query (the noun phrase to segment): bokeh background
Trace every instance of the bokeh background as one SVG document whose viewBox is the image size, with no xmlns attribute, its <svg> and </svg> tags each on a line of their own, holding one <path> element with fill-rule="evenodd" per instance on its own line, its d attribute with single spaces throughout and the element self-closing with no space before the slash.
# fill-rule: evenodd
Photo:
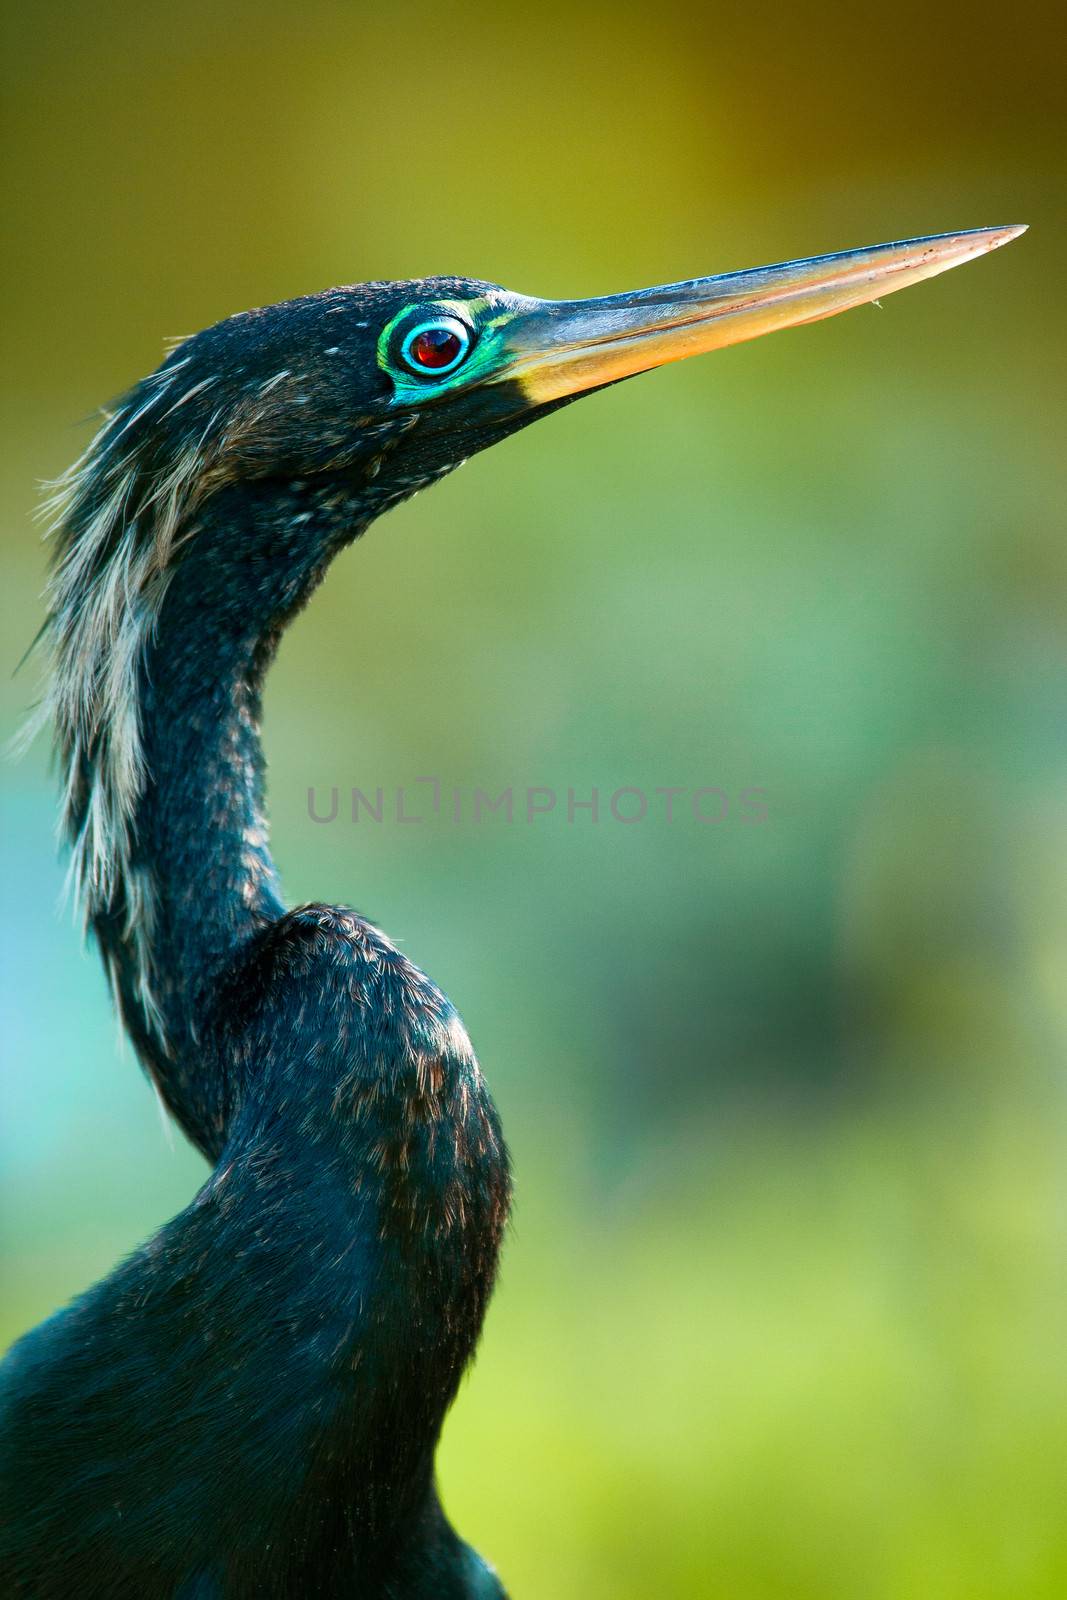
<svg viewBox="0 0 1067 1600">
<path fill-rule="evenodd" d="M 159 361 L 163 341 L 241 309 L 343 281 L 456 271 L 548 296 L 597 293 L 931 231 L 1027 220 L 1030 235 L 995 256 L 840 319 L 649 376 L 543 422 L 392 514 L 343 559 L 286 640 L 267 695 L 274 840 L 291 899 L 348 899 L 381 921 L 457 1000 L 500 1104 L 517 1166 L 516 1218 L 479 1358 L 447 1425 L 439 1464 L 446 1506 L 520 1597 L 722 1596 L 734 1600 L 1059 1600 L 1067 1591 L 1067 548 L 1064 538 L 1063 56 L 1049 9 L 824 4 L 771 8 L 671 0 L 646 8 L 229 3 L 38 4 L 5 17 L 2 713 L 13 728 L 36 695 L 36 666 L 11 673 L 39 623 L 45 559 L 31 516 L 37 488 L 84 447 L 92 409 Z M 3 1342 L 88 1283 L 186 1202 L 205 1175 L 118 1044 L 102 977 L 62 911 L 46 750 L 3 767 Z M 765 824 L 567 822 L 314 826 L 306 788 L 396 786 L 426 772 L 453 786 L 766 788 Z"/>
</svg>

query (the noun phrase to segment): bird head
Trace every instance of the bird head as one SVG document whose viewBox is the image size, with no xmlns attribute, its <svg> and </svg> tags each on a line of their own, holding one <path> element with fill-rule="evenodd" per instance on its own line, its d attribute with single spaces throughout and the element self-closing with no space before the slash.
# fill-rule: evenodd
<svg viewBox="0 0 1067 1600">
<path fill-rule="evenodd" d="M 262 479 L 332 480 L 363 496 L 373 514 L 561 404 L 654 367 L 828 316 L 917 282 L 1003 244 L 1022 230 L 1006 227 L 912 240 L 587 300 L 545 301 L 475 280 L 445 277 L 344 287 L 234 316 L 181 343 L 158 371 L 135 390 L 98 440 L 111 471 L 102 475 L 98 489 L 122 480 L 135 455 L 139 482 L 164 501 L 170 487 L 197 502 L 229 482 Z"/>
</svg>

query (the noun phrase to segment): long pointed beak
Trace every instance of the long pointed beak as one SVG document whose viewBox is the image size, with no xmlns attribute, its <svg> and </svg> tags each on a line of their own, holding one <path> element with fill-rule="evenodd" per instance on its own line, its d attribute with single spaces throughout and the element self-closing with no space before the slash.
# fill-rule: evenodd
<svg viewBox="0 0 1067 1600">
<path fill-rule="evenodd" d="M 489 381 L 517 383 L 529 404 L 538 405 L 593 389 L 671 362 L 829 316 L 903 288 L 1002 246 L 1026 230 L 1016 225 L 913 239 L 584 301 L 535 303 L 535 309 L 518 313 L 505 334 L 505 359 Z"/>
</svg>

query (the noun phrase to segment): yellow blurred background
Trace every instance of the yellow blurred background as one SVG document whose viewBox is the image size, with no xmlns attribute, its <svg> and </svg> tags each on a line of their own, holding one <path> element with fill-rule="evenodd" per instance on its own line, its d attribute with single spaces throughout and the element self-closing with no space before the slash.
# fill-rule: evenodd
<svg viewBox="0 0 1067 1600">
<path fill-rule="evenodd" d="M 642 378 L 540 424 L 388 516 L 338 567 L 288 637 L 268 687 L 266 731 L 275 845 L 291 899 L 347 900 L 375 916 L 464 1012 L 517 1161 L 517 1213 L 479 1358 L 448 1423 L 439 1462 L 444 1500 L 462 1533 L 495 1562 L 517 1599 L 1060 1600 L 1067 1591 L 1067 549 L 1064 537 L 1063 53 L 1050 6 L 696 5 L 430 6 L 39 3 L 4 18 L 5 417 L 0 465 L 4 726 L 14 727 L 36 695 L 35 665 L 10 674 L 40 621 L 45 558 L 31 516 L 38 488 L 84 447 L 92 409 L 158 363 L 163 342 L 240 309 L 345 281 L 457 271 L 544 295 L 588 295 L 927 232 L 1025 220 L 1031 233 L 995 256 L 847 317 Z M 85 1285 L 187 1201 L 204 1173 L 118 1045 L 102 976 L 61 911 L 47 751 L 3 767 L 3 1116 L 0 1134 L 5 1343 Z M 461 788 L 764 787 L 765 824 L 586 821 L 313 825 L 306 790 L 403 785 L 425 772 Z"/>
</svg>

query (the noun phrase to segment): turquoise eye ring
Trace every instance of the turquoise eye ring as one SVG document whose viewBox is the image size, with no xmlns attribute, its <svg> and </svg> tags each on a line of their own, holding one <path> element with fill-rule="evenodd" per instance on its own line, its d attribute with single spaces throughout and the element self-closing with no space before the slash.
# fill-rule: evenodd
<svg viewBox="0 0 1067 1600">
<path fill-rule="evenodd" d="M 463 363 L 470 351 L 473 341 L 472 331 L 465 323 L 453 316 L 444 315 L 417 322 L 405 335 L 400 347 L 400 359 L 409 372 L 421 377 L 438 378 L 451 374 Z"/>
</svg>

